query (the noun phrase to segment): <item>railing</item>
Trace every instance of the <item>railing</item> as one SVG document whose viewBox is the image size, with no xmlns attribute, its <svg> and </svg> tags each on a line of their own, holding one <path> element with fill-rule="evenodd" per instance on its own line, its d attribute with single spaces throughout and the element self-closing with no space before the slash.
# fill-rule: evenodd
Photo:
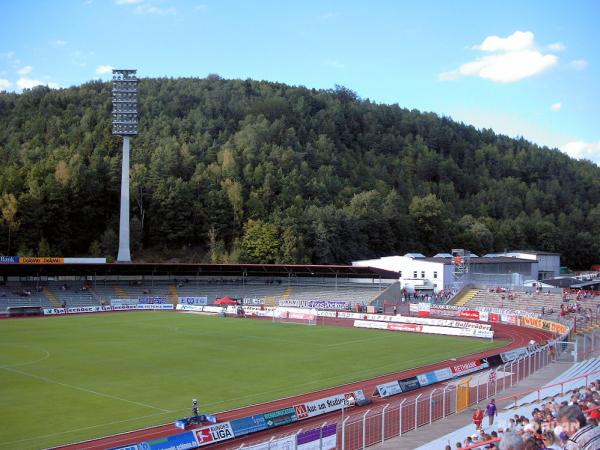
<svg viewBox="0 0 600 450">
<path fill-rule="evenodd" d="M 447 386 L 421 393 L 416 396 L 375 406 L 364 412 L 357 412 L 339 420 L 337 424 L 337 448 L 344 450 L 358 450 L 404 434 L 435 421 L 457 413 L 457 386 Z M 505 364 L 489 371 L 487 377 L 475 374 L 476 385 L 468 385 L 469 398 L 466 404 L 466 409 L 483 401 L 494 397 L 556 360 L 570 359 L 572 353 L 577 353 L 577 347 L 570 347 L 574 344 L 567 342 L 567 336 L 562 336 L 522 358 Z M 600 351 L 600 339 L 592 333 L 591 344 L 587 351 L 580 352 L 573 362 L 580 361 L 580 357 L 584 355 L 588 357 Z M 547 386 L 522 392 L 516 396 L 522 396 L 532 392 L 542 391 L 550 386 Z M 556 384 L 560 385 L 581 378 L 592 377 L 598 371 Z M 468 448 L 480 448 L 485 443 L 478 443 Z M 498 400 L 514 399 L 512 395 Z M 270 449 L 266 443 L 264 449 Z"/>
<path fill-rule="evenodd" d="M 344 450 L 358 450 L 394 438 L 448 416 L 457 413 L 457 386 L 447 386 L 419 394 L 415 397 L 399 400 L 374 407 L 365 411 L 345 417 L 338 422 L 337 433 L 337 448 Z M 505 364 L 489 371 L 487 377 L 475 374 L 476 385 L 468 386 L 469 399 L 466 403 L 467 408 L 493 397 L 546 366 L 563 352 L 562 342 L 554 341 L 553 342 L 520 359 Z M 550 350 L 550 345 L 555 346 L 554 354 Z"/>
<path fill-rule="evenodd" d="M 557 394 L 548 394 L 542 397 L 542 392 L 546 390 L 550 390 L 557 386 L 561 386 L 560 394 L 561 396 L 565 394 L 564 388 L 565 384 L 575 382 L 573 381 L 585 379 L 584 385 L 587 386 L 589 383 L 590 377 L 597 374 L 600 378 L 600 371 L 595 371 L 590 373 L 565 380 L 558 383 L 553 384 L 540 387 L 533 389 L 527 390 L 505 397 L 500 398 L 499 401 L 507 400 L 511 399 L 515 401 L 515 406 L 517 406 L 517 399 L 536 392 L 537 392 L 537 401 L 540 401 L 544 398 L 550 395 L 559 395 Z"/>
</svg>

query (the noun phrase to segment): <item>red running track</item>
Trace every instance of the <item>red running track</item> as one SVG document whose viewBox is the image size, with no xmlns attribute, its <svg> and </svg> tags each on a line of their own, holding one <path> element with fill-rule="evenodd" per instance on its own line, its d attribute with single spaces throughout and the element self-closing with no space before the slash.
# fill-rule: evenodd
<svg viewBox="0 0 600 450">
<path fill-rule="evenodd" d="M 439 369 L 478 358 L 494 355 L 500 352 L 526 346 L 532 340 L 539 342 L 545 341 L 552 337 L 551 333 L 545 331 L 504 324 L 492 324 L 496 339 L 507 340 L 511 343 L 500 348 L 461 357 L 453 361 L 447 360 L 432 364 L 353 383 L 313 392 L 297 396 L 218 413 L 219 421 L 223 422 L 260 413 L 266 412 L 341 393 L 362 389 L 368 397 L 374 391 L 376 385 L 397 379 L 411 377 L 421 373 Z M 57 448 L 73 450 L 90 449 L 98 450 L 111 448 L 150 440 L 179 432 L 172 423 L 167 424 L 64 446 Z M 213 445 L 206 448 L 215 449 L 238 448 L 243 442 L 258 442 L 267 440 L 274 434 L 290 433 L 301 428 L 308 428 L 312 424 L 321 424 L 326 420 L 330 421 L 342 415 L 336 412 L 322 416 L 306 419 L 296 423 L 253 434 L 244 438 Z M 353 319 L 339 319 L 329 318 L 325 321 L 328 325 L 353 326 Z M 394 396 L 393 400 L 415 396 L 414 392 L 407 394 Z M 390 399 L 383 399 L 373 398 L 373 404 L 390 402 Z M 353 407 L 353 415 L 366 407 Z M 429 392 L 432 388 L 425 388 L 417 392 Z"/>
</svg>

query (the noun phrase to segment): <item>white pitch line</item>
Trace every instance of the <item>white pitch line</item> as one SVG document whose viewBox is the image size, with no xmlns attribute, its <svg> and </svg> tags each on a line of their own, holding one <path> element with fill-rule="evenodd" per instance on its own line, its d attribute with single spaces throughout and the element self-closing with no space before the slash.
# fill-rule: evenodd
<svg viewBox="0 0 600 450">
<path fill-rule="evenodd" d="M 124 423 L 162 415 L 167 414 L 166 412 L 163 412 L 127 419 L 100 424 L 72 429 L 59 432 L 40 435 L 30 438 L 7 442 L 0 442 L 0 447 L 15 444 L 31 441 L 34 441 L 43 438 L 47 438 L 62 435 L 68 434 L 80 431 L 88 430 L 96 428 Z"/>
<path fill-rule="evenodd" d="M 139 402 L 100 392 L 78 386 L 73 385 L 57 381 L 44 377 L 32 374 L 8 367 L 0 367 L 0 369 L 6 370 L 12 372 L 26 376 L 46 382 L 52 384 L 54 384 L 73 389 L 92 394 L 102 397 L 108 398 L 153 409 L 166 413 L 172 412 L 172 411 Z"/>
<path fill-rule="evenodd" d="M 51 353 L 47 350 L 43 348 L 39 348 L 46 354 L 44 356 L 36 360 L 34 360 L 22 363 L 17 364 L 13 364 L 0 366 L 0 368 L 11 368 L 34 364 L 43 361 L 47 359 L 51 356 Z M 35 347 L 24 346 L 20 347 L 27 348 L 33 348 L 37 350 L 39 349 Z M 4 344 L 7 345 L 9 344 Z"/>
</svg>

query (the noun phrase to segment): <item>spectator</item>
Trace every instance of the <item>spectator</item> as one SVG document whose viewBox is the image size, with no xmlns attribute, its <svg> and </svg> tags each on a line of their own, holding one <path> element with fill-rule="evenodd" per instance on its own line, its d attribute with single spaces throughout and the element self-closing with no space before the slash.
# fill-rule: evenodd
<svg viewBox="0 0 600 450">
<path fill-rule="evenodd" d="M 499 445 L 499 450 L 523 450 L 523 445 L 524 443 L 522 438 L 518 435 L 512 432 L 507 432 L 509 433 L 505 433 Z"/>
<path fill-rule="evenodd" d="M 561 448 L 556 442 L 556 438 L 554 432 L 550 430 L 546 430 L 548 431 L 544 431 L 542 435 L 542 439 L 544 443 L 545 448 L 548 450 L 561 450 Z"/>
<path fill-rule="evenodd" d="M 481 425 L 483 420 L 483 416 L 484 416 L 482 409 L 479 407 L 477 407 L 472 417 L 473 422 L 476 427 L 476 431 L 477 430 L 481 429 Z"/>
<path fill-rule="evenodd" d="M 495 399 L 491 399 L 490 403 L 487 405 L 486 409 L 486 413 L 488 417 L 490 427 L 492 425 L 493 425 L 494 420 L 494 416 L 497 416 L 497 409 L 495 403 Z"/>
<path fill-rule="evenodd" d="M 586 419 L 581 409 L 576 405 L 571 405 L 561 409 L 558 414 L 558 419 L 563 431 L 568 439 L 566 444 L 565 449 L 570 450 L 596 450 L 600 448 L 600 428 L 587 423 Z"/>
</svg>

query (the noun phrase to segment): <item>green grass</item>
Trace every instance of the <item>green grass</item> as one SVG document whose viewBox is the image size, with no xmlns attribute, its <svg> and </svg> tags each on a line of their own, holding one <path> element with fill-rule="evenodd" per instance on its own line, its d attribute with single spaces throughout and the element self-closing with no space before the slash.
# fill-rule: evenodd
<svg viewBox="0 0 600 450">
<path fill-rule="evenodd" d="M 232 319 L 160 312 L 143 312 L 101 315 L 87 315 L 24 320 L 0 320 L 0 449 L 41 448 L 115 433 L 167 422 L 188 415 L 192 398 L 198 398 L 202 412 L 217 412 L 373 377 L 499 346 L 505 343 L 462 338 L 323 326 L 304 326 L 249 320 Z"/>
</svg>

